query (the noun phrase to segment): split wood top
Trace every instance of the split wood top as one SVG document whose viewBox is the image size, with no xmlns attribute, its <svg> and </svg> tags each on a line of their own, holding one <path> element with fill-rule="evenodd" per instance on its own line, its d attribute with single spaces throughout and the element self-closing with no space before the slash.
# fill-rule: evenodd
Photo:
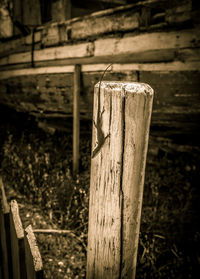
<svg viewBox="0 0 200 279">
<path fill-rule="evenodd" d="M 108 89 L 113 90 L 111 89 L 118 90 L 124 90 L 124 92 L 128 92 L 138 94 L 145 94 L 151 96 L 152 96 L 154 91 L 153 90 L 149 85 L 145 83 L 134 82 L 130 82 L 112 81 L 101 81 L 101 88 Z M 100 83 L 99 81 L 95 86 L 97 88 L 99 87 Z"/>
</svg>

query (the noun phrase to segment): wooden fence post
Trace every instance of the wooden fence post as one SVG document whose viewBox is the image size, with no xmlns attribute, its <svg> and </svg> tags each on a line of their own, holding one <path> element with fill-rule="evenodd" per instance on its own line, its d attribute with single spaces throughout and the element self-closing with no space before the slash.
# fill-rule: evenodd
<svg viewBox="0 0 200 279">
<path fill-rule="evenodd" d="M 108 82 L 104 81 L 101 83 L 100 102 L 100 109 L 102 113 L 102 130 L 105 136 L 109 135 L 103 144 L 99 153 L 92 158 L 91 165 L 90 195 L 89 214 L 88 250 L 87 253 L 87 279 L 131 279 L 135 278 L 137 253 L 140 223 L 142 203 L 144 178 L 150 122 L 153 98 L 153 91 L 149 85 L 140 83 L 126 82 Z M 95 87 L 94 106 L 94 120 L 96 120 L 98 113 L 98 83 Z M 93 125 L 92 151 L 96 148 L 99 138 L 95 125 Z"/>
<path fill-rule="evenodd" d="M 12 200 L 11 202 L 10 219 L 10 225 L 11 245 L 12 264 L 13 274 L 13 279 L 26 279 L 26 273 L 25 254 L 24 235 L 24 231 L 19 213 L 19 209 L 16 200 Z"/>
<path fill-rule="evenodd" d="M 29 225 L 25 230 L 26 234 L 25 235 L 25 247 L 26 259 L 27 279 L 42 279 L 44 278 L 43 267 L 42 261 L 38 246 L 37 245 L 35 236 L 31 225 Z"/>
</svg>

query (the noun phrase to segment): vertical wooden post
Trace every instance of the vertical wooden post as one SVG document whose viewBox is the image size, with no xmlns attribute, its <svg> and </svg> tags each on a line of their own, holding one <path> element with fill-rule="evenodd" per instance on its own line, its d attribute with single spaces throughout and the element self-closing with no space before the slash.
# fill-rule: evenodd
<svg viewBox="0 0 200 279">
<path fill-rule="evenodd" d="M 73 105 L 73 175 L 75 176 L 78 174 L 79 170 L 79 148 L 80 128 L 80 82 L 81 66 L 79 65 L 75 65 L 74 76 L 74 86 Z"/>
<path fill-rule="evenodd" d="M 13 278 L 16 279 L 26 279 L 26 274 L 25 255 L 24 234 L 24 230 L 22 224 L 21 219 L 19 215 L 19 210 L 17 202 L 14 200 L 11 201 L 10 221 L 10 225 L 11 245 L 12 262 L 13 272 Z"/>
<path fill-rule="evenodd" d="M 0 210 L 0 236 L 1 246 L 2 252 L 1 250 L 2 256 L 1 254 L 2 260 L 2 273 L 4 277 L 3 278 L 7 279 L 12 278 L 13 274 L 12 263 L 11 251 L 11 247 L 10 222 L 10 208 L 8 204 L 7 199 L 5 192 L 4 186 L 1 175 L 0 177 L 0 181 L 1 197 L 2 208 Z"/>
<path fill-rule="evenodd" d="M 30 279 L 42 279 L 44 278 L 43 267 L 42 261 L 38 246 L 37 245 L 35 236 L 31 225 L 29 225 L 25 230 L 26 233 L 25 238 L 25 244 L 26 260 L 27 278 Z"/>
<path fill-rule="evenodd" d="M 148 139 L 153 98 L 153 91 L 149 85 L 130 82 L 104 82 L 101 83 L 100 106 L 102 112 L 102 129 L 104 136 L 110 135 L 105 141 L 99 153 L 92 159 L 91 166 L 89 217 L 88 247 L 87 258 L 87 279 L 131 279 L 135 278 L 136 264 L 143 191 L 144 178 L 148 143 Z M 93 116 L 95 120 L 97 116 L 98 100 L 98 83 L 95 87 L 94 106 L 94 112 Z M 93 125 L 92 150 L 94 150 L 98 141 L 97 136 L 97 129 Z"/>
<path fill-rule="evenodd" d="M 64 4 L 65 10 L 64 8 L 65 14 L 65 20 L 67 20 L 71 19 L 71 11 L 72 9 L 71 0 L 64 0 Z"/>
</svg>

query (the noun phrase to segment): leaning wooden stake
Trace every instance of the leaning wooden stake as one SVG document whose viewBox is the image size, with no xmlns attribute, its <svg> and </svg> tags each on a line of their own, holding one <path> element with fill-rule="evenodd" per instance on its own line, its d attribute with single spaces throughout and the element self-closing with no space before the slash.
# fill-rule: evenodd
<svg viewBox="0 0 200 279">
<path fill-rule="evenodd" d="M 80 82 L 81 66 L 79 65 L 75 65 L 74 76 L 74 86 L 73 105 L 73 175 L 75 176 L 78 174 L 79 170 L 79 147 L 80 127 Z"/>
<path fill-rule="evenodd" d="M 145 170 L 148 141 L 153 98 L 153 90 L 146 84 L 123 82 L 104 82 L 101 83 L 100 104 L 100 109 L 102 113 L 102 129 L 105 138 L 109 134 L 102 146 L 100 152 L 92 158 L 91 167 L 90 195 L 89 216 L 88 248 L 87 255 L 87 279 L 123 279 L 135 279 L 137 253 L 142 202 Z M 94 107 L 94 121 L 97 116 L 98 89 L 99 83 L 95 86 Z M 92 152 L 98 144 L 97 128 L 93 125 Z"/>
</svg>

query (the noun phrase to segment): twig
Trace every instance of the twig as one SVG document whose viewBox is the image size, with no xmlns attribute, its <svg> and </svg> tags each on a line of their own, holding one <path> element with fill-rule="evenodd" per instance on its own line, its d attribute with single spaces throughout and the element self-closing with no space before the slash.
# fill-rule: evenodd
<svg viewBox="0 0 200 279">
<path fill-rule="evenodd" d="M 87 248 L 85 244 L 82 239 L 72 232 L 73 231 L 67 230 L 51 229 L 33 229 L 33 232 L 36 233 L 52 234 L 68 234 L 80 241 L 82 245 L 87 252 Z"/>
</svg>

